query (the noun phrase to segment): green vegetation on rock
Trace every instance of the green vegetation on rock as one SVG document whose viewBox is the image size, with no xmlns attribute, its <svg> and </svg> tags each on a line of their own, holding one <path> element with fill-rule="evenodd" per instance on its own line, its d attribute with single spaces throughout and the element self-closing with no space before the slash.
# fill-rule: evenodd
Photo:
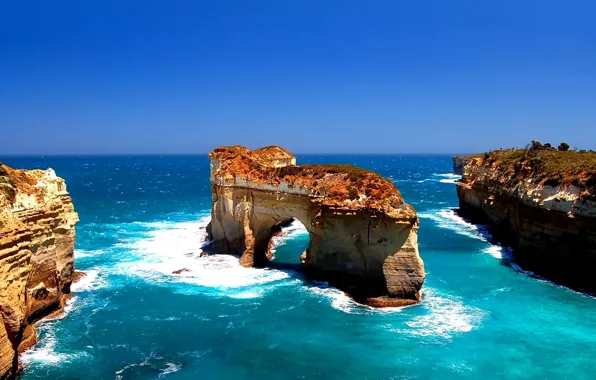
<svg viewBox="0 0 596 380">
<path fill-rule="evenodd" d="M 533 182 L 552 186 L 572 184 L 585 189 L 591 194 L 596 194 L 596 151 L 570 150 L 568 143 L 561 143 L 557 150 L 549 144 L 542 144 L 537 141 L 533 141 L 523 149 L 501 149 L 485 153 L 482 157 L 482 164 L 502 170 L 503 174 L 510 177 L 510 181 L 531 178 Z"/>
</svg>

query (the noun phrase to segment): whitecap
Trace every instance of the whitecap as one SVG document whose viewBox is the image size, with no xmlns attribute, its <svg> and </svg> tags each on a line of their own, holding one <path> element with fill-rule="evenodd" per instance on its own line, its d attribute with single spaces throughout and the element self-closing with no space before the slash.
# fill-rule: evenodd
<svg viewBox="0 0 596 380">
<path fill-rule="evenodd" d="M 42 366 L 51 365 L 61 365 L 89 356 L 90 354 L 84 351 L 57 352 L 56 347 L 56 336 L 52 324 L 44 323 L 48 321 L 46 320 L 36 325 L 37 333 L 43 337 L 38 344 L 32 348 L 22 353 L 19 358 L 20 362 L 25 365 L 34 364 Z"/>
<path fill-rule="evenodd" d="M 454 334 L 469 332 L 478 327 L 484 318 L 485 312 L 478 308 L 466 305 L 461 300 L 456 297 L 440 293 L 432 288 L 424 288 L 422 291 L 422 300 L 418 307 L 424 308 L 427 313 L 415 317 L 405 322 L 408 327 L 407 329 L 392 329 L 396 332 L 425 337 L 438 337 L 446 339 L 451 339 Z"/>
<path fill-rule="evenodd" d="M 484 252 L 489 254 L 494 257 L 498 259 L 502 259 L 503 257 L 503 252 L 502 247 L 501 247 L 497 245 L 492 245 L 490 246 L 484 250 Z"/>
<path fill-rule="evenodd" d="M 433 173 L 433 176 L 436 177 L 444 178 L 449 179 L 454 179 L 456 180 L 461 179 L 462 176 L 458 174 L 452 173 Z"/>
<path fill-rule="evenodd" d="M 433 177 L 442 178 L 437 182 L 443 183 L 454 184 L 461 180 L 461 175 L 456 174 L 452 173 L 433 173 Z"/>
<path fill-rule="evenodd" d="M 99 275 L 99 271 L 95 269 L 90 269 L 80 271 L 85 274 L 80 280 L 76 282 L 71 285 L 71 291 L 75 293 L 87 291 L 96 290 L 106 285 L 106 281 L 101 277 Z"/>
<path fill-rule="evenodd" d="M 289 278 L 289 273 L 282 271 L 265 268 L 245 268 L 240 265 L 237 257 L 223 254 L 205 255 L 202 250 L 205 245 L 207 236 L 205 228 L 210 218 L 206 217 L 197 222 L 153 222 L 143 224 L 152 228 L 144 233 L 143 238 L 121 242 L 120 246 L 128 250 L 128 255 L 110 269 L 118 274 L 136 276 L 155 283 L 166 283 L 177 282 L 201 286 L 219 290 L 213 294 L 225 294 L 231 297 L 240 298 L 253 298 L 263 295 L 265 290 L 245 289 L 259 285 L 276 282 Z M 245 288 L 240 291 L 233 291 L 237 288 Z M 179 274 L 173 273 L 180 270 Z"/>
<path fill-rule="evenodd" d="M 172 373 L 174 373 L 180 370 L 181 368 L 181 364 L 169 363 L 170 362 L 166 363 L 166 368 L 160 371 L 162 372 L 158 375 L 159 378 L 164 377 Z"/>
<path fill-rule="evenodd" d="M 418 214 L 419 218 L 430 219 L 437 223 L 437 225 L 441 228 L 449 229 L 461 235 L 486 242 L 488 242 L 487 237 L 483 236 L 488 234 L 484 228 L 480 229 L 475 225 L 466 221 L 455 213 L 454 208 L 446 208 L 446 209 L 424 212 L 419 212 Z"/>
</svg>

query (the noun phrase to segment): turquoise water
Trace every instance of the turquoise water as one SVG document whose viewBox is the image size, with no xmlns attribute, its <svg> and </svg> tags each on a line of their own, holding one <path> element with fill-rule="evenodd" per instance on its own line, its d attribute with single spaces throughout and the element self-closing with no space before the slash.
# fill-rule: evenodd
<svg viewBox="0 0 596 380">
<path fill-rule="evenodd" d="M 2 161 L 15 167 L 52 167 L 66 179 L 81 221 L 77 228 L 76 267 L 87 272 L 85 280 L 73 286 L 75 295 L 64 317 L 38 324 L 40 343 L 21 357 L 26 367 L 22 379 L 311 379 L 459 379 L 594 378 L 596 362 L 596 300 L 530 276 L 508 265 L 507 252 L 489 243 L 483 230 L 467 223 L 452 213 L 457 201 L 449 156 L 298 156 L 299 163 L 342 162 L 364 166 L 391 178 L 420 215 L 420 252 L 428 272 L 421 304 L 410 308 L 376 310 L 356 304 L 335 289 L 305 280 L 299 271 L 272 269 L 240 269 L 235 258 L 227 256 L 199 257 L 211 206 L 206 157 L 102 157 L 6 158 Z M 293 224 L 276 243 L 275 262 L 296 263 L 309 240 L 301 226 Z M 191 269 L 180 276 L 170 274 L 181 267 Z"/>
</svg>

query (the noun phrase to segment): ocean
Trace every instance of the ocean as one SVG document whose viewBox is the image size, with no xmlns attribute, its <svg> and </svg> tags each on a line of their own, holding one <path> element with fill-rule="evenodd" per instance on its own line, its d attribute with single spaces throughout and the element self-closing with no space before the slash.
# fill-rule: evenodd
<svg viewBox="0 0 596 380">
<path fill-rule="evenodd" d="M 405 308 L 375 309 L 358 304 L 325 283 L 307 281 L 299 270 L 286 265 L 267 269 L 241 269 L 235 257 L 223 255 L 200 257 L 210 213 L 209 161 L 205 156 L 6 157 L 1 160 L 14 168 L 52 168 L 65 179 L 81 220 L 77 227 L 75 266 L 88 275 L 73 287 L 74 294 L 63 316 L 38 323 L 39 344 L 21 356 L 25 368 L 21 379 L 373 379 L 593 379 L 596 372 L 596 299 L 535 277 L 512 262 L 508 251 L 492 243 L 486 230 L 457 217 L 455 183 L 450 156 L 298 155 L 298 163 L 350 163 L 374 170 L 393 180 L 407 202 L 415 207 L 420 218 L 419 247 L 427 272 L 420 305 Z M 309 240 L 300 223 L 292 223 L 275 242 L 275 263 L 297 263 Z M 190 269 L 176 276 L 171 272 L 184 268 Z"/>
</svg>

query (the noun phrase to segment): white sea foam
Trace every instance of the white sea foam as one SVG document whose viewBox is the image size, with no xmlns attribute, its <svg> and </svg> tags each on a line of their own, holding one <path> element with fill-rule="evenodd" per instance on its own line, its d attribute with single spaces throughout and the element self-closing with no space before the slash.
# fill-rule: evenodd
<svg viewBox="0 0 596 380">
<path fill-rule="evenodd" d="M 405 308 L 392 307 L 386 308 L 375 308 L 358 303 L 348 296 L 342 291 L 336 288 L 331 287 L 325 282 L 313 282 L 313 284 L 302 287 L 315 295 L 331 302 L 331 306 L 335 309 L 348 314 L 388 314 L 400 312 Z"/>
<path fill-rule="evenodd" d="M 449 229 L 461 235 L 487 243 L 489 245 L 482 251 L 498 259 L 511 259 L 512 256 L 510 248 L 500 246 L 499 244 L 492 244 L 489 240 L 491 236 L 486 226 L 473 224 L 468 222 L 456 214 L 453 208 L 449 208 L 445 209 L 418 213 L 419 218 L 429 219 L 437 223 L 437 225 L 441 228 Z"/>
<path fill-rule="evenodd" d="M 68 360 L 68 354 L 56 353 L 54 349 L 56 342 L 53 332 L 49 331 L 47 336 L 46 334 L 43 339 L 37 346 L 24 352 L 19 359 L 25 365 L 33 363 L 44 365 L 62 363 Z M 37 330 L 41 330 L 39 326 Z"/>
<path fill-rule="evenodd" d="M 155 368 L 158 364 L 161 368 L 162 364 L 161 365 L 162 357 L 153 354 L 142 361 L 143 362 L 130 364 L 115 372 L 115 379 L 125 379 L 124 373 L 127 371 L 134 368 L 148 367 Z M 182 368 L 181 364 L 177 363 L 165 362 L 165 368 L 161 369 L 158 378 L 162 378 L 168 375 L 177 372 Z"/>
<path fill-rule="evenodd" d="M 80 292 L 96 290 L 106 285 L 106 281 L 99 275 L 99 270 L 93 269 L 80 271 L 86 275 L 76 282 L 71 285 L 71 291 L 76 293 Z"/>
<path fill-rule="evenodd" d="M 225 295 L 236 298 L 253 298 L 261 296 L 268 288 L 246 289 L 255 286 L 275 282 L 288 278 L 289 274 L 282 271 L 270 269 L 245 268 L 239 265 L 238 258 L 230 255 L 202 255 L 202 248 L 207 237 L 205 227 L 209 221 L 207 217 L 197 222 L 160 222 L 143 224 L 150 229 L 144 233 L 145 237 L 140 239 L 122 242 L 120 246 L 129 250 L 131 255 L 115 265 L 115 269 L 118 273 L 141 277 L 152 282 L 182 282 L 222 290 Z M 182 270 L 178 275 L 173 273 Z"/>
<path fill-rule="evenodd" d="M 42 337 L 36 346 L 22 353 L 19 358 L 20 362 L 25 365 L 34 364 L 42 366 L 49 365 L 61 365 L 90 355 L 89 353 L 82 351 L 60 352 L 56 352 L 56 339 L 53 324 L 49 323 L 47 319 L 36 325 L 37 333 Z"/>
<path fill-rule="evenodd" d="M 442 183 L 454 184 L 461 179 L 461 175 L 456 174 L 452 173 L 433 173 L 433 177 L 437 177 L 442 179 L 439 179 L 439 182 Z"/>
<path fill-rule="evenodd" d="M 449 179 L 461 179 L 461 175 L 453 173 L 433 173 L 433 176 L 436 177 L 444 178 Z"/>
<path fill-rule="evenodd" d="M 75 261 L 77 259 L 81 259 L 90 257 L 94 257 L 102 254 L 106 252 L 103 250 L 91 250 L 75 249 L 74 254 Z"/>
<path fill-rule="evenodd" d="M 276 248 L 287 243 L 292 240 L 299 237 L 308 235 L 308 231 L 306 229 L 303 224 L 298 221 L 294 220 L 291 224 L 287 226 L 282 228 L 281 234 L 277 235 L 272 238 L 271 251 L 273 253 L 275 253 Z"/>
<path fill-rule="evenodd" d="M 326 285 L 321 285 L 319 286 L 305 286 L 305 289 L 316 295 L 328 300 L 331 301 L 331 306 L 337 310 L 347 313 L 351 314 L 356 312 L 360 305 L 354 301 L 343 292 L 338 289 L 330 287 Z"/>
<path fill-rule="evenodd" d="M 486 253 L 487 253 L 496 258 L 501 259 L 503 258 L 503 252 L 502 247 L 501 247 L 497 245 L 492 245 L 490 246 L 483 251 Z"/>
<path fill-rule="evenodd" d="M 425 314 L 416 316 L 404 323 L 409 327 L 406 329 L 390 329 L 396 332 L 425 337 L 437 337 L 445 339 L 451 339 L 454 334 L 468 332 L 478 327 L 484 318 L 486 312 L 478 308 L 466 305 L 458 298 L 448 295 L 441 294 L 437 291 L 431 288 L 423 288 L 422 293 L 422 300 L 418 307 L 426 310 Z"/>
<path fill-rule="evenodd" d="M 181 364 L 169 363 L 170 362 L 166 363 L 166 368 L 160 371 L 162 372 L 157 376 L 160 378 L 164 377 L 172 373 L 174 373 L 180 370 L 181 368 Z"/>
<path fill-rule="evenodd" d="M 462 218 L 458 216 L 452 208 L 447 208 L 439 210 L 426 212 L 418 212 L 418 217 L 425 219 L 430 219 L 437 223 L 440 228 L 449 229 L 461 235 L 486 242 L 488 241 L 485 236 L 488 233 L 483 229 L 479 229 L 479 227 L 466 221 Z"/>
</svg>

